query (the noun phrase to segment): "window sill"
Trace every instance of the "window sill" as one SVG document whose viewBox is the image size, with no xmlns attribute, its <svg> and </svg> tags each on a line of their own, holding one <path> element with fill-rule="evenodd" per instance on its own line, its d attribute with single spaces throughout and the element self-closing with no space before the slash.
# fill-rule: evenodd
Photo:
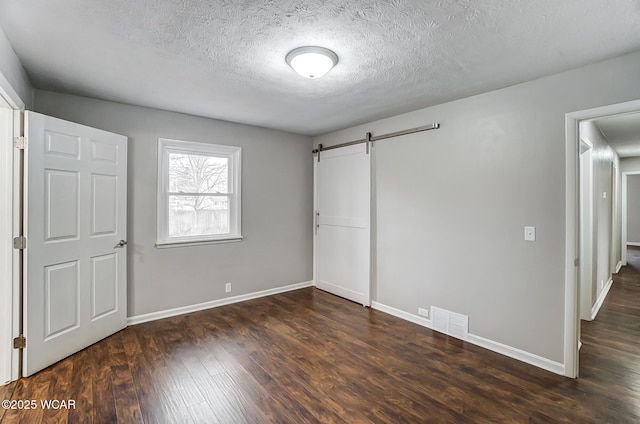
<svg viewBox="0 0 640 424">
<path fill-rule="evenodd" d="M 216 244 L 229 243 L 239 242 L 243 240 L 243 236 L 238 236 L 222 239 L 207 240 L 187 241 L 180 241 L 160 242 L 156 242 L 155 247 L 159 249 L 172 248 L 186 247 L 206 245 Z"/>
</svg>

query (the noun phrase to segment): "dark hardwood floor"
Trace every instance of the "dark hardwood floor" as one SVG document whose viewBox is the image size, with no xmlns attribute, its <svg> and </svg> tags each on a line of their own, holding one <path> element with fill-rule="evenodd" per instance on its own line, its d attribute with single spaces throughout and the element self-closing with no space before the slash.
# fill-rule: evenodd
<svg viewBox="0 0 640 424">
<path fill-rule="evenodd" d="M 640 249 L 630 249 L 628 265 L 616 277 L 612 290 L 596 321 L 582 325 L 581 379 L 570 380 L 311 288 L 134 326 L 126 329 L 33 376 L 0 388 L 0 396 L 14 400 L 73 399 L 76 409 L 0 410 L 2 423 L 364 423 L 640 423 Z"/>
</svg>

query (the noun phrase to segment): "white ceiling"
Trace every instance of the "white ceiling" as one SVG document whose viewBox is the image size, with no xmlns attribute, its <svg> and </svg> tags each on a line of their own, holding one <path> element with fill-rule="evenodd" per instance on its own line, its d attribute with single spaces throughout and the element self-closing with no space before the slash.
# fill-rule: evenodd
<svg viewBox="0 0 640 424">
<path fill-rule="evenodd" d="M 606 139 L 609 145 L 617 152 L 619 157 L 633 157 L 640 156 L 640 111 L 639 112 L 612 116 L 593 120 Z"/>
<path fill-rule="evenodd" d="M 0 0 L 0 22 L 35 87 L 314 135 L 515 84 L 640 49 L 640 3 L 636 0 L 388 0 L 382 1 L 348 0 Z M 326 77 L 312 81 L 296 75 L 283 60 L 289 50 L 305 45 L 320 45 L 334 50 L 341 60 Z"/>
</svg>

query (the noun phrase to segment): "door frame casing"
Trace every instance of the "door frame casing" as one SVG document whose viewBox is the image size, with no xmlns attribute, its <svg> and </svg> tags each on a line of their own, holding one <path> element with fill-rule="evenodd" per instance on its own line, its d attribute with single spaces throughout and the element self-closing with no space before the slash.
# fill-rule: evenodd
<svg viewBox="0 0 640 424">
<path fill-rule="evenodd" d="M 619 221 L 621 221 L 621 208 L 620 195 L 621 185 L 619 179 L 621 166 L 614 161 L 611 164 L 611 219 L 610 262 L 610 267 L 611 275 L 616 274 L 619 270 L 619 266 L 621 266 L 622 250 L 620 253 L 620 261 L 617 260 L 617 249 L 621 244 L 622 237 L 621 232 L 621 225 L 619 225 Z M 618 229 L 620 229 L 620 233 L 618 233 Z"/>
<path fill-rule="evenodd" d="M 586 320 L 591 320 L 591 310 L 593 305 L 593 301 L 591 293 L 593 284 L 593 271 L 594 233 L 593 229 L 594 215 L 593 199 L 594 195 L 593 174 L 593 146 L 589 140 L 581 137 L 581 143 L 587 146 L 586 150 L 580 154 L 579 178 L 580 184 L 579 235 L 587 237 L 581 237 L 581 249 L 580 253 L 579 276 L 589 276 L 588 291 L 586 286 L 585 281 L 579 280 L 579 311 L 581 319 Z"/>
<path fill-rule="evenodd" d="M 640 100 L 635 100 L 565 114 L 565 191 L 566 195 L 565 204 L 565 304 L 564 327 L 564 375 L 573 378 L 578 377 L 579 363 L 579 333 L 580 317 L 578 304 L 579 300 L 579 292 L 578 287 L 580 248 L 579 227 L 580 223 L 579 168 L 580 141 L 579 122 L 609 116 L 637 112 L 640 108 Z"/>
<path fill-rule="evenodd" d="M 0 252 L 0 321 L 0 363 L 0 385 L 13 381 L 18 379 L 18 359 L 19 351 L 12 348 L 11 340 L 18 335 L 19 312 L 18 281 L 17 277 L 18 263 L 17 251 L 12 249 L 11 239 L 19 232 L 17 218 L 19 209 L 16 177 L 18 173 L 17 166 L 19 155 L 13 145 L 13 138 L 20 135 L 22 112 L 26 106 L 3 75 L 0 75 L 0 118 L 6 123 L 6 129 L 0 136 L 0 147 L 5 155 L 0 171 L 0 200 L 6 207 L 0 209 L 0 239 L 5 247 Z"/>
<path fill-rule="evenodd" d="M 628 237 L 627 233 L 628 225 L 628 216 L 627 212 L 628 202 L 627 194 L 628 188 L 628 175 L 640 175 L 640 171 L 628 171 L 621 173 L 621 221 L 621 261 L 623 266 L 627 265 L 627 249 Z"/>
<path fill-rule="evenodd" d="M 5 101 L 0 96 L 0 131 L 0 145 L 2 152 L 0 159 L 0 237 L 2 241 L 0 247 L 0 338 L 2 342 L 0 352 L 0 386 L 13 380 L 12 371 L 13 367 L 11 343 L 13 331 L 12 301 L 13 287 L 13 254 L 10 241 L 13 233 L 12 207 L 13 185 L 13 150 L 12 146 L 13 128 L 13 111 Z"/>
</svg>

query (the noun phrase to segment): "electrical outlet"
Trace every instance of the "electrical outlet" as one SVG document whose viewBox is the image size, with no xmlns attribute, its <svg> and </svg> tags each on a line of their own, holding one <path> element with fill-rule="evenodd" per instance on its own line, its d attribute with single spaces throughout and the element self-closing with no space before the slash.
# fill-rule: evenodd
<svg viewBox="0 0 640 424">
<path fill-rule="evenodd" d="M 524 227 L 524 240 L 527 241 L 535 241 L 536 239 L 536 228 L 534 227 L 530 227 L 526 226 L 528 227 Z"/>
<path fill-rule="evenodd" d="M 232 291 L 232 284 L 230 283 L 226 283 L 225 286 L 225 292 L 228 293 Z"/>
<path fill-rule="evenodd" d="M 426 318 L 430 317 L 429 316 L 429 310 L 424 308 L 418 308 L 418 315 L 422 316 Z"/>
</svg>

